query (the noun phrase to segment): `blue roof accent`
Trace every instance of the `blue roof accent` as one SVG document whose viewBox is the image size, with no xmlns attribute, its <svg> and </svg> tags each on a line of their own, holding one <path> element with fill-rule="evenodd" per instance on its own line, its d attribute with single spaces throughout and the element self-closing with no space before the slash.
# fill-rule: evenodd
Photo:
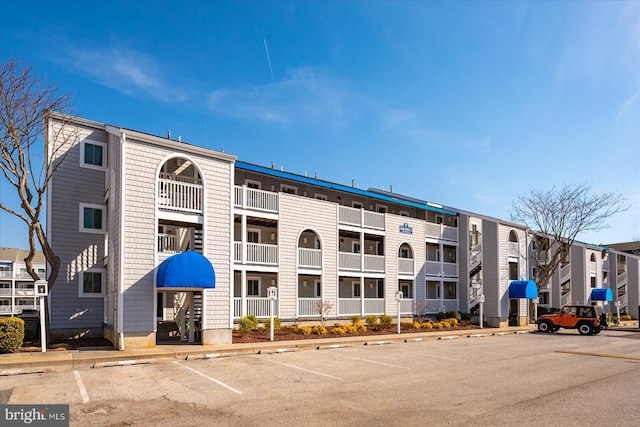
<svg viewBox="0 0 640 427">
<path fill-rule="evenodd" d="M 538 289 L 536 283 L 532 280 L 522 280 L 520 281 L 512 281 L 509 287 L 509 298 L 515 299 L 526 298 L 531 299 L 538 298 Z"/>
<path fill-rule="evenodd" d="M 240 161 L 236 161 L 235 166 L 239 169 L 261 173 L 285 179 L 287 179 L 315 186 L 350 193 L 407 206 L 425 210 L 433 211 L 450 215 L 458 215 L 457 212 L 452 211 L 427 205 L 426 203 L 418 203 L 404 200 L 390 196 L 379 194 L 369 191 L 358 189 L 344 185 L 318 179 L 305 177 L 294 173 L 280 171 L 269 168 Z"/>
<path fill-rule="evenodd" d="M 590 297 L 592 301 L 613 301 L 613 297 L 612 290 L 609 288 L 595 288 L 597 289 L 592 289 Z"/>
<path fill-rule="evenodd" d="M 162 262 L 158 268 L 157 277 L 157 288 L 175 288 L 206 289 L 215 288 L 215 274 L 214 269 L 209 260 L 200 253 L 190 251 L 171 256 Z"/>
</svg>

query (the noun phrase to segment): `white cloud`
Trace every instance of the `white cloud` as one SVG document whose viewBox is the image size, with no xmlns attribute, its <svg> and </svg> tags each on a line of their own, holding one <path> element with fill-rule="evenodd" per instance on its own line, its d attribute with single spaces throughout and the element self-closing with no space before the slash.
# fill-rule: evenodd
<svg viewBox="0 0 640 427">
<path fill-rule="evenodd" d="M 90 79 L 125 94 L 133 96 L 149 96 L 165 103 L 184 102 L 188 97 L 186 91 L 178 88 L 164 78 L 162 69 L 156 60 L 148 55 L 131 49 L 119 47 L 113 47 L 104 49 L 95 49 L 71 48 L 66 51 L 66 60 L 70 62 L 71 66 L 85 75 Z"/>
</svg>

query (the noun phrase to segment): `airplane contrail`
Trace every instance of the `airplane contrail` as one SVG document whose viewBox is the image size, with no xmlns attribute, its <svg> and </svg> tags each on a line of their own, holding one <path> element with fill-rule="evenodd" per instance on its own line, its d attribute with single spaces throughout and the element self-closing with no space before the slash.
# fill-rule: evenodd
<svg viewBox="0 0 640 427">
<path fill-rule="evenodd" d="M 267 42 L 265 37 L 264 42 L 264 43 L 266 55 L 268 62 L 270 73 L 272 80 L 274 80 L 274 77 L 269 52 Z"/>
</svg>

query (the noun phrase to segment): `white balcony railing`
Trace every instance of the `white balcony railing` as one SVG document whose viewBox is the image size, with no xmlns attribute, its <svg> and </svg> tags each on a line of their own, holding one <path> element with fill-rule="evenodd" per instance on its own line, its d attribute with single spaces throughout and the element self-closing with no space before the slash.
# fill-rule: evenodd
<svg viewBox="0 0 640 427">
<path fill-rule="evenodd" d="M 428 313 L 436 313 L 442 311 L 446 312 L 447 311 L 457 311 L 459 306 L 458 300 L 436 299 L 427 299 L 426 302 L 428 305 Z"/>
<path fill-rule="evenodd" d="M 318 311 L 318 304 L 322 303 L 322 298 L 298 298 L 298 316 L 305 317 L 319 317 L 320 315 Z"/>
<path fill-rule="evenodd" d="M 361 311 L 361 298 L 339 298 L 339 305 L 338 309 L 339 315 L 343 316 L 352 315 L 358 315 L 362 314 Z"/>
<path fill-rule="evenodd" d="M 306 268 L 316 268 L 318 269 L 322 267 L 322 250 L 318 249 L 298 248 L 298 266 Z"/>
<path fill-rule="evenodd" d="M 361 267 L 361 254 L 343 252 L 339 252 L 339 268 L 345 270 L 353 270 L 360 271 Z"/>
<path fill-rule="evenodd" d="M 518 242 L 513 242 L 509 241 L 507 247 L 508 245 L 508 256 L 511 257 L 519 257 L 519 247 Z"/>
<path fill-rule="evenodd" d="M 244 186 L 234 186 L 234 206 L 240 208 L 276 213 L 278 212 L 278 193 L 255 189 Z"/>
<path fill-rule="evenodd" d="M 13 291 L 15 292 L 14 295 L 17 296 L 35 296 L 35 292 L 33 287 L 29 288 L 25 288 L 19 289 L 21 288 L 17 288 Z"/>
<path fill-rule="evenodd" d="M 413 304 L 414 300 L 412 299 L 404 299 L 400 300 L 400 313 L 403 314 L 413 314 Z"/>
<path fill-rule="evenodd" d="M 617 280 L 616 282 L 618 286 L 620 286 L 624 284 L 627 280 L 627 272 L 625 271 L 617 276 Z"/>
<path fill-rule="evenodd" d="M 597 272 L 597 262 L 595 261 L 590 261 L 590 272 L 595 273 Z"/>
<path fill-rule="evenodd" d="M 159 253 L 178 253 L 178 241 L 177 236 L 162 233 L 158 233 L 157 238 L 158 242 L 157 243 Z"/>
<path fill-rule="evenodd" d="M 12 279 L 13 277 L 13 271 L 1 270 L 0 271 L 0 279 Z"/>
<path fill-rule="evenodd" d="M 440 276 L 441 274 L 441 263 L 438 261 L 426 261 L 425 265 L 425 269 L 426 275 L 431 276 Z"/>
<path fill-rule="evenodd" d="M 571 264 L 568 264 L 561 268 L 560 273 L 560 282 L 561 284 L 565 282 L 570 279 L 571 273 Z"/>
<path fill-rule="evenodd" d="M 158 206 L 162 209 L 188 212 L 201 213 L 203 209 L 203 185 L 187 182 L 182 182 L 177 180 L 160 178 L 158 181 Z"/>
<path fill-rule="evenodd" d="M 427 222 L 425 225 L 425 233 L 426 237 L 434 238 L 440 240 L 458 241 L 458 228 L 444 225 Z"/>
<path fill-rule="evenodd" d="M 12 306 L 10 305 L 0 305 L 0 314 L 14 314 L 12 311 Z M 18 311 L 18 308 L 19 307 L 16 307 L 16 311 Z M 20 310 L 19 310 L 20 313 L 22 311 Z"/>
<path fill-rule="evenodd" d="M 560 305 L 561 307 L 566 305 L 571 304 L 571 292 L 567 292 L 561 296 L 560 303 Z"/>
<path fill-rule="evenodd" d="M 343 206 L 339 206 L 339 222 L 343 224 L 361 227 L 383 230 L 385 229 L 385 219 L 384 214 L 363 210 L 365 209 L 357 209 Z"/>
<path fill-rule="evenodd" d="M 253 264 L 276 265 L 278 261 L 277 256 L 277 252 L 278 246 L 276 245 L 256 243 L 247 243 L 246 248 L 246 262 Z"/>
<path fill-rule="evenodd" d="M 398 258 L 398 273 L 400 274 L 404 274 L 413 275 L 414 273 L 414 260 L 409 258 Z"/>
<path fill-rule="evenodd" d="M 12 295 L 12 291 L 11 288 L 0 288 L 0 296 L 10 296 Z"/>
<path fill-rule="evenodd" d="M 384 309 L 385 302 L 384 298 L 364 298 L 364 315 L 373 314 L 384 314 L 385 310 Z"/>
<path fill-rule="evenodd" d="M 234 306 L 233 304 L 234 309 L 233 313 L 234 318 L 241 318 L 242 316 L 242 298 L 240 297 L 234 297 L 233 302 Z"/>
<path fill-rule="evenodd" d="M 364 254 L 364 270 L 368 272 L 385 272 L 385 257 L 378 255 L 372 255 Z"/>
<path fill-rule="evenodd" d="M 443 262 L 442 267 L 442 272 L 443 276 L 448 277 L 458 277 L 458 265 L 455 263 L 451 263 Z"/>
<path fill-rule="evenodd" d="M 240 242 L 235 241 L 234 244 L 234 261 L 237 262 L 242 262 L 242 243 Z"/>
<path fill-rule="evenodd" d="M 247 308 L 247 312 L 243 315 L 253 315 L 259 318 L 264 318 L 270 316 L 270 299 L 265 297 L 246 297 Z M 277 300 L 274 305 L 276 313 L 274 313 L 274 316 L 277 316 L 278 308 Z"/>
</svg>

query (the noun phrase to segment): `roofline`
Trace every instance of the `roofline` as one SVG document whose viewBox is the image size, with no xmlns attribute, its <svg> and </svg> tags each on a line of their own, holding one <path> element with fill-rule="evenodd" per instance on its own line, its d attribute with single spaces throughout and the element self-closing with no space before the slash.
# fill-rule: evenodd
<svg viewBox="0 0 640 427">
<path fill-rule="evenodd" d="M 457 212 L 430 206 L 425 203 L 418 203 L 404 200 L 394 197 L 376 193 L 368 190 L 363 190 L 332 182 L 314 178 L 311 178 L 297 174 L 278 170 L 259 165 L 241 161 L 236 161 L 235 165 L 236 169 L 251 171 L 303 183 L 315 186 L 359 195 L 402 205 L 413 207 L 418 209 L 427 210 L 457 216 Z"/>
</svg>

